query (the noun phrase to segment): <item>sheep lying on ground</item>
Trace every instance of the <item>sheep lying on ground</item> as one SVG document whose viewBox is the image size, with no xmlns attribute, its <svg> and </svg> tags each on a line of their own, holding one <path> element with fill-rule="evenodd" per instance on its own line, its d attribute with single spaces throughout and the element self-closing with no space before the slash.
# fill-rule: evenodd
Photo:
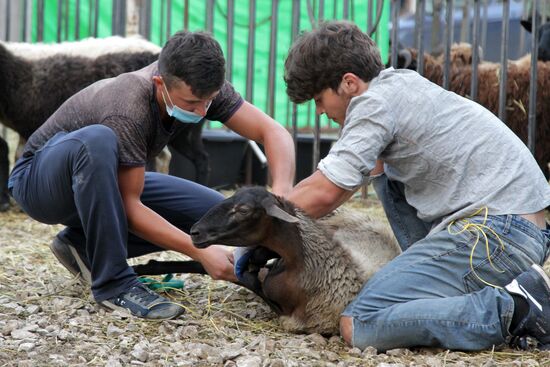
<svg viewBox="0 0 550 367">
<path fill-rule="evenodd" d="M 506 100 L 506 125 L 527 144 L 529 95 L 530 73 L 530 54 L 516 61 L 512 61 L 508 64 L 507 75 Z M 550 102 L 550 63 L 538 61 L 537 66 L 537 86 L 536 119 L 537 123 L 536 132 L 535 157 L 541 169 L 548 179 L 550 175 L 548 164 L 550 160 Z M 498 116 L 500 73 L 500 63 L 483 62 L 478 65 L 478 97 L 476 101 Z M 458 94 L 466 97 L 470 96 L 472 71 L 471 65 L 457 66 L 451 63 L 450 74 L 450 90 Z M 443 82 L 443 62 L 425 53 L 423 76 L 440 86 Z M 416 66 L 417 53 L 416 49 L 408 49 L 411 61 L 408 68 L 415 70 Z M 461 56 L 459 60 L 465 60 Z"/>
<path fill-rule="evenodd" d="M 150 64 L 158 58 L 158 52 L 138 51 L 141 46 L 146 50 L 159 50 L 159 47 L 141 39 L 126 42 L 121 37 L 112 37 L 105 40 L 90 40 L 66 43 L 60 45 L 37 45 L 41 53 L 51 54 L 48 49 L 55 49 L 60 54 L 36 59 L 32 52 L 28 52 L 29 58 L 16 56 L 0 43 L 0 118 L 0 122 L 16 131 L 24 141 L 68 98 L 87 86 L 98 80 L 116 76 L 122 73 L 137 70 Z M 208 178 L 208 158 L 200 138 L 203 124 L 194 124 L 180 129 L 169 144 L 174 149 L 190 159 L 196 167 L 196 181 L 205 184 Z M 0 211 L 6 210 L 9 205 L 7 190 L 7 179 L 9 168 L 8 150 L 6 142 L 0 136 Z M 74 52 L 89 51 L 91 55 L 97 55 L 101 49 L 108 52 L 115 49 L 124 50 L 125 44 L 129 51 L 103 54 L 96 57 L 75 56 Z M 34 49 L 34 45 L 17 46 L 13 43 L 9 43 L 10 50 L 19 48 L 19 53 Z M 154 169 L 155 164 L 149 164 L 148 169 Z"/>
<path fill-rule="evenodd" d="M 288 330 L 328 334 L 337 332 L 340 315 L 347 304 L 356 296 L 363 285 L 376 271 L 400 253 L 397 243 L 387 226 L 365 215 L 342 210 L 318 220 L 313 220 L 289 202 L 273 195 L 261 187 L 243 188 L 210 210 L 192 228 L 190 233 L 195 246 L 201 249 L 215 243 L 233 246 L 254 246 L 261 255 L 255 254 L 262 261 L 251 261 L 255 267 L 250 269 L 245 286 L 262 296 L 281 317 L 282 326 Z M 279 257 L 272 265 L 258 272 L 258 268 L 264 266 L 270 254 Z"/>
</svg>

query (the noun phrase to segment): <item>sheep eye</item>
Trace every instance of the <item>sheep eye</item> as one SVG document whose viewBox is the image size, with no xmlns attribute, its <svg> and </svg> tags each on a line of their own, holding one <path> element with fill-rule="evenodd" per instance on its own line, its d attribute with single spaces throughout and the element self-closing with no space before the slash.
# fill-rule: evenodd
<svg viewBox="0 0 550 367">
<path fill-rule="evenodd" d="M 248 206 L 239 206 L 235 208 L 235 212 L 238 214 L 242 215 L 246 215 L 250 213 L 252 210 L 252 208 Z"/>
</svg>

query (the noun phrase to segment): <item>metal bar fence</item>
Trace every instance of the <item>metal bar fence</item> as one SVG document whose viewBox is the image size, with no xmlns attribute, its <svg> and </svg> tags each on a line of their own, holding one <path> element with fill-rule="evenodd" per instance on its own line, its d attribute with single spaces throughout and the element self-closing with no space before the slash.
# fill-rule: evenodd
<svg viewBox="0 0 550 367">
<path fill-rule="evenodd" d="M 472 37 L 472 74 L 470 92 L 470 96 L 472 100 L 476 101 L 478 93 L 478 75 L 479 53 L 479 40 L 480 6 L 480 0 L 474 0 L 474 15 Z"/>
<path fill-rule="evenodd" d="M 454 22 L 453 21 L 453 0 L 448 0 L 446 4 L 446 13 L 445 36 L 445 43 L 444 62 L 443 85 L 444 89 L 449 89 L 450 83 L 450 54 L 453 37 Z"/>
<path fill-rule="evenodd" d="M 538 29 L 540 24 L 539 13 L 539 6 L 540 0 L 533 0 L 532 5 L 532 21 L 531 44 L 531 61 L 530 84 L 529 92 L 528 125 L 528 147 L 533 155 L 535 152 L 536 126 L 536 114 L 537 80 L 538 39 Z"/>
<path fill-rule="evenodd" d="M 501 65 L 500 70 L 499 101 L 499 105 L 498 116 L 502 121 L 506 121 L 506 88 L 507 84 L 508 54 L 508 48 L 507 48 L 509 37 L 509 19 L 510 7 L 509 0 L 503 0 L 503 17 L 501 52 L 501 57 L 500 61 Z"/>
<path fill-rule="evenodd" d="M 423 31 L 424 27 L 425 5 L 425 0 L 417 0 L 417 7 L 416 11 L 417 17 L 415 24 L 415 30 L 417 34 L 415 38 L 416 45 L 417 51 L 418 49 L 417 71 L 420 75 L 424 75 L 424 33 Z"/>
</svg>

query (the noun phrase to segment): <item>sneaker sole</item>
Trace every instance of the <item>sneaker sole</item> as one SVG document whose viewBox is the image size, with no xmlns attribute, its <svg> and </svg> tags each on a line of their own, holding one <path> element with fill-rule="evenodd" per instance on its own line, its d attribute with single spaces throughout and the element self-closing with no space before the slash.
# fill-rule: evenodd
<svg viewBox="0 0 550 367">
<path fill-rule="evenodd" d="M 91 278 L 91 274 L 88 270 L 77 251 L 73 246 L 67 244 L 56 237 L 50 245 L 50 248 L 52 252 L 57 259 L 73 276 L 77 277 L 86 284 L 89 285 L 92 283 Z M 71 254 L 74 258 L 80 271 L 75 272 L 71 269 L 73 268 L 72 264 L 68 263 L 64 257 L 58 256 L 56 251 L 53 247 L 55 241 L 61 243 L 61 246 L 66 246 L 69 250 Z"/>
<path fill-rule="evenodd" d="M 128 314 L 130 316 L 132 316 L 147 320 L 155 321 L 170 320 L 174 319 L 181 315 L 185 313 L 186 312 L 182 312 L 173 316 L 169 317 L 161 318 L 149 318 L 137 315 L 132 314 L 132 312 L 128 309 L 117 305 L 107 300 L 98 303 L 99 306 L 104 309 L 110 311 L 117 311 Z"/>
<path fill-rule="evenodd" d="M 105 300 L 105 301 L 98 302 L 98 305 L 102 308 L 109 311 L 118 311 L 126 313 L 133 316 L 133 315 L 130 310 L 127 309 L 123 307 L 118 306 L 113 303 L 109 301 Z"/>
</svg>

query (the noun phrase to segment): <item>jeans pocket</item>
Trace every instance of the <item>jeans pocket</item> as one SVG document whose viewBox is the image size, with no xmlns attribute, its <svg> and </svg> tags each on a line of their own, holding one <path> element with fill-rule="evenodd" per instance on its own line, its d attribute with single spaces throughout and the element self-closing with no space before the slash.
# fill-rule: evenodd
<svg viewBox="0 0 550 367">
<path fill-rule="evenodd" d="M 485 258 L 474 257 L 473 264 L 471 262 L 468 270 L 463 277 L 464 289 L 469 293 L 477 291 L 487 286 L 494 286 L 503 287 L 516 277 L 531 265 L 525 258 L 525 256 L 519 255 L 512 249 L 507 248 L 505 243 L 505 248 L 499 247 L 491 253 L 490 258 L 485 253 Z M 484 251 L 479 245 L 475 251 Z"/>
</svg>

